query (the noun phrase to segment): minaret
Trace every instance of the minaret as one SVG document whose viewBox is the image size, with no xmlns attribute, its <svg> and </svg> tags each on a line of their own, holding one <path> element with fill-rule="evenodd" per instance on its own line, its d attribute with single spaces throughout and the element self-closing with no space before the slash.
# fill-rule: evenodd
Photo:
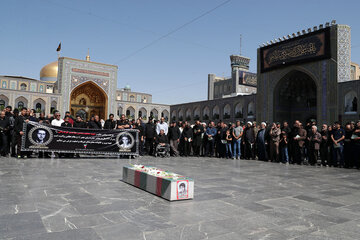
<svg viewBox="0 0 360 240">
<path fill-rule="evenodd" d="M 90 62 L 89 49 L 88 47 L 87 57 L 86 55 L 86 61 Z"/>
<path fill-rule="evenodd" d="M 248 72 L 249 70 L 249 68 L 250 58 L 245 57 L 240 55 L 231 55 L 230 58 L 231 62 L 232 74 L 233 89 L 234 89 L 236 93 L 239 92 L 239 84 L 243 84 L 244 82 L 243 76 L 243 72 Z"/>
</svg>

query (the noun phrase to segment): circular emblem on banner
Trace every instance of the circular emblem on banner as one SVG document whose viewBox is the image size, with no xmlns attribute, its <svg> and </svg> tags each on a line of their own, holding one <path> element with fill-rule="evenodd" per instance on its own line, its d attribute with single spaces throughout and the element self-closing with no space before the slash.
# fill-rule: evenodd
<svg viewBox="0 0 360 240">
<path fill-rule="evenodd" d="M 126 132 L 122 132 L 118 134 L 116 138 L 116 144 L 119 146 L 120 150 L 131 151 L 131 149 L 134 145 L 135 144 L 135 140 L 131 133 Z"/>
<path fill-rule="evenodd" d="M 30 141 L 33 145 L 44 146 L 48 145 L 53 139 L 53 134 L 50 128 L 42 125 L 40 126 L 33 127 L 29 132 L 28 135 L 29 142 Z"/>
</svg>

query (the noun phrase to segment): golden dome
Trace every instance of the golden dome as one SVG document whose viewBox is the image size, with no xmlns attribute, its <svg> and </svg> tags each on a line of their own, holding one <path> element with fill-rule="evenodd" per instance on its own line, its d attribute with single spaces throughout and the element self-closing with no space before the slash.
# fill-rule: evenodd
<svg viewBox="0 0 360 240">
<path fill-rule="evenodd" d="M 45 78 L 57 78 L 58 70 L 58 61 L 57 61 L 50 63 L 46 65 L 41 69 L 40 74 L 40 79 Z"/>
</svg>

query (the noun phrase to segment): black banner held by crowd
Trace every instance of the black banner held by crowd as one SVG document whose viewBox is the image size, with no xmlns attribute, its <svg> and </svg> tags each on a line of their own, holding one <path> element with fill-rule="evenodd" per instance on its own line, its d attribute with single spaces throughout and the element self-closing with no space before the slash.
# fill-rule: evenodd
<svg viewBox="0 0 360 240">
<path fill-rule="evenodd" d="M 123 155 L 138 155 L 138 147 L 139 143 L 138 138 L 138 130 L 132 129 L 120 130 L 122 129 L 112 130 L 84 129 L 77 128 L 59 127 L 40 124 L 36 122 L 29 121 L 28 123 L 24 124 L 24 134 L 22 138 L 22 151 L 42 151 L 66 153 L 87 153 L 100 154 Z"/>
</svg>

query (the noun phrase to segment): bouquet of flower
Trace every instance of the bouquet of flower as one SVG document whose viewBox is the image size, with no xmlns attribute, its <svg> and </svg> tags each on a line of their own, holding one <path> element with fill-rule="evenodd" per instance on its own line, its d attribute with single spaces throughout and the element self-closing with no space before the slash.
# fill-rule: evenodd
<svg viewBox="0 0 360 240">
<path fill-rule="evenodd" d="M 162 170 L 155 167 L 140 165 L 140 164 L 138 165 L 134 164 L 136 165 L 131 165 L 135 170 L 145 172 L 150 175 L 158 177 L 166 178 L 177 179 L 182 177 L 185 177 L 178 174 L 171 172 Z"/>
</svg>

